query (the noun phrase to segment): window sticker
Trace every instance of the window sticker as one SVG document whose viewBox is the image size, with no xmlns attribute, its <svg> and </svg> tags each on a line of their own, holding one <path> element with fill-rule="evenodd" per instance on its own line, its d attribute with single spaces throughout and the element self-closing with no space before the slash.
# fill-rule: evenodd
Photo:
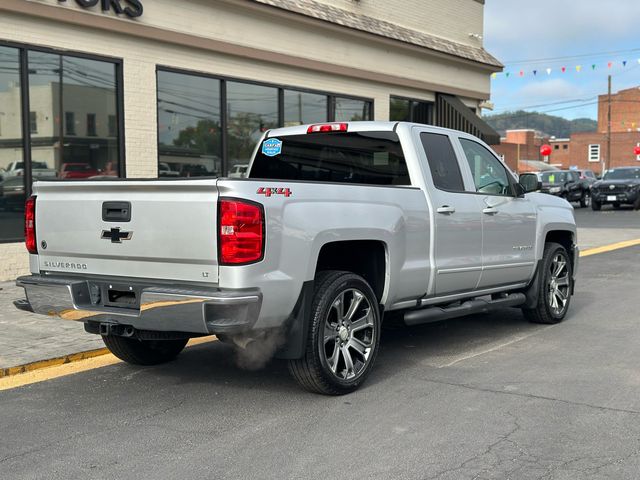
<svg viewBox="0 0 640 480">
<path fill-rule="evenodd" d="M 282 147 L 283 143 L 282 141 L 276 138 L 271 138 L 273 139 L 268 139 L 263 142 L 262 147 L 262 153 L 267 156 L 272 157 L 279 155 L 282 151 Z"/>
</svg>

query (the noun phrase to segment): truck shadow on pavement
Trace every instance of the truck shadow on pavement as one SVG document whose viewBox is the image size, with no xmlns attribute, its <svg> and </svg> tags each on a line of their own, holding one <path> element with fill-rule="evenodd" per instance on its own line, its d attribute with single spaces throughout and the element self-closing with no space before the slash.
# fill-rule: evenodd
<svg viewBox="0 0 640 480">
<path fill-rule="evenodd" d="M 418 366 L 422 369 L 447 367 L 466 359 L 519 341 L 550 327 L 546 325 L 529 324 L 523 317 L 520 310 L 507 308 L 488 314 L 477 315 L 414 327 L 403 327 L 383 330 L 378 355 L 374 369 L 362 389 L 371 389 L 409 368 Z M 211 389 L 255 390 L 292 393 L 300 390 L 289 375 L 286 362 L 272 359 L 263 369 L 252 371 L 239 368 L 234 348 L 219 341 L 195 346 L 188 349 L 175 361 L 163 366 L 143 369 L 150 375 L 161 377 L 173 377 L 173 381 L 181 384 L 204 385 Z M 585 305 L 574 305 L 565 322 L 571 322 Z"/>
</svg>

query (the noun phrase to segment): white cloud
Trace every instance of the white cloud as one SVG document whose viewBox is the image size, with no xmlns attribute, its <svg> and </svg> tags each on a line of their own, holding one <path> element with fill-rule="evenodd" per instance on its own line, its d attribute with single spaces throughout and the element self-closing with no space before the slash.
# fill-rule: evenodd
<svg viewBox="0 0 640 480">
<path fill-rule="evenodd" d="M 607 44 L 629 39 L 628 49 L 640 47 L 637 42 L 640 19 L 640 5 L 638 0 L 617 0 L 605 2 L 601 0 L 581 0 L 577 1 L 557 0 L 516 1 L 510 0 L 487 0 L 485 7 L 485 27 L 484 32 L 485 46 L 503 61 L 514 61 L 531 58 L 550 57 L 611 50 Z"/>
<path fill-rule="evenodd" d="M 527 84 L 515 92 L 516 96 L 523 99 L 530 98 L 534 98 L 538 101 L 553 100 L 562 100 L 579 98 L 586 93 L 583 89 L 570 82 L 559 78 L 540 81 L 535 81 Z"/>
</svg>

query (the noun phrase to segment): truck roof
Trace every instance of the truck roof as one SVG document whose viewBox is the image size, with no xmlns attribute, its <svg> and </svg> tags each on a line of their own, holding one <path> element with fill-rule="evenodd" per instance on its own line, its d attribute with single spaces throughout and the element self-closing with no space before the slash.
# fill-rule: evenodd
<svg viewBox="0 0 640 480">
<path fill-rule="evenodd" d="M 379 131 L 394 131 L 399 125 L 405 125 L 409 127 L 414 126 L 420 126 L 424 128 L 425 124 L 414 123 L 410 122 L 388 121 L 367 121 L 339 122 L 320 122 L 295 126 L 278 128 L 267 131 L 265 138 L 280 136 L 295 135 L 302 135 L 307 133 L 307 129 L 312 125 L 335 124 L 347 124 L 348 132 Z M 430 125 L 425 125 L 432 129 L 442 131 L 442 133 L 449 133 L 453 132 L 466 135 L 464 132 Z"/>
</svg>

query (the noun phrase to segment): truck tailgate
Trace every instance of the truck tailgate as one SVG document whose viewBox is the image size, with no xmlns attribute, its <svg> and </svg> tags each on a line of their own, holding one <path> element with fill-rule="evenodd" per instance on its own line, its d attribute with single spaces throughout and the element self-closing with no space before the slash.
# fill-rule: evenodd
<svg viewBox="0 0 640 480">
<path fill-rule="evenodd" d="M 217 221 L 217 179 L 198 180 L 104 181 L 82 182 L 35 182 L 34 187 L 36 199 L 36 233 L 40 271 L 92 274 L 127 277 L 171 279 L 181 281 L 217 283 L 218 277 L 216 225 Z"/>
</svg>

